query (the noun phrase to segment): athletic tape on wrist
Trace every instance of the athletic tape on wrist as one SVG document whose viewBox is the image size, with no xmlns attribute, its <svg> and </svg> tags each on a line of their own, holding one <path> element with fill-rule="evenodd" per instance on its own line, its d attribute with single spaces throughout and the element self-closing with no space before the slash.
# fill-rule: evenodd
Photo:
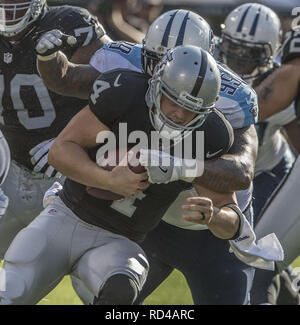
<svg viewBox="0 0 300 325">
<path fill-rule="evenodd" d="M 53 59 L 57 56 L 57 52 L 56 52 L 52 53 L 53 54 L 47 56 L 37 55 L 38 60 L 43 61 L 49 61 Z"/>
</svg>

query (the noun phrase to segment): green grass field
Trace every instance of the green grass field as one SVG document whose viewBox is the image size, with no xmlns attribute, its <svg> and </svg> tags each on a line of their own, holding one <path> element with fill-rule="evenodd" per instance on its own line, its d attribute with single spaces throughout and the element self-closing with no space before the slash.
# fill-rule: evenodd
<svg viewBox="0 0 300 325">
<path fill-rule="evenodd" d="M 145 305 L 188 305 L 193 304 L 190 292 L 189 291 L 185 279 L 180 272 L 174 271 L 168 278 L 165 282 L 160 285 L 144 302 Z M 52 292 L 41 301 L 40 300 L 39 305 L 81 305 L 82 303 L 74 292 L 72 288 L 71 281 L 69 275 L 63 279 L 63 280 Z"/>
<path fill-rule="evenodd" d="M 191 296 L 185 279 L 180 272 L 174 271 L 168 278 L 165 282 L 160 285 L 144 302 L 145 305 L 189 305 L 193 304 Z M 71 282 L 69 277 L 65 277 L 61 283 L 47 296 L 41 301 L 40 301 L 39 305 L 78 305 L 82 304 L 77 296 L 72 289 Z M 300 256 L 298 259 L 294 261 L 293 266 L 296 267 L 300 267 Z"/>
</svg>

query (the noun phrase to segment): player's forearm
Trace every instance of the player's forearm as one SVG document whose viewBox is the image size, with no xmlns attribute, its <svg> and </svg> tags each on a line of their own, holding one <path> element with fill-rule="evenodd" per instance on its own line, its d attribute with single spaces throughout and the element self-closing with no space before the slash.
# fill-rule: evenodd
<svg viewBox="0 0 300 325">
<path fill-rule="evenodd" d="M 92 87 L 93 83 L 99 74 L 97 71 L 88 65 L 77 65 L 69 62 L 66 56 L 62 52 L 58 51 L 56 56 L 54 59 L 46 61 L 37 60 L 37 66 L 40 74 L 46 86 L 52 91 L 61 95 L 80 98 L 83 99 L 87 99 Z"/>
<path fill-rule="evenodd" d="M 250 185 L 254 175 L 254 169 L 247 159 L 242 157 L 236 157 L 233 155 L 223 155 L 222 157 L 216 160 L 210 161 L 206 161 L 204 165 L 204 172 L 202 176 L 198 177 L 194 180 L 194 183 L 204 186 L 214 191 L 218 192 L 237 191 L 247 189 Z"/>
<path fill-rule="evenodd" d="M 188 221 L 204 225 L 206 225 L 215 236 L 222 239 L 229 239 L 235 236 L 239 228 L 239 217 L 235 211 L 227 206 L 228 204 L 235 205 L 237 204 L 235 194 L 230 192 L 224 193 L 220 193 L 214 192 L 202 186 L 196 185 L 195 188 L 200 196 L 187 198 L 186 204 L 182 206 L 182 210 L 184 211 L 183 218 Z"/>
<path fill-rule="evenodd" d="M 67 177 L 77 182 L 88 186 L 97 188 L 108 189 L 110 185 L 110 178 L 109 173 L 100 167 L 90 159 L 88 155 L 83 148 L 78 145 L 78 144 L 67 141 L 56 141 L 52 146 L 49 152 L 48 160 L 50 165 L 51 165 L 60 172 Z"/>
<path fill-rule="evenodd" d="M 239 224 L 240 222 L 239 217 L 236 212 L 235 212 L 231 209 L 227 207 L 222 207 L 224 208 L 219 209 L 215 207 L 214 210 L 214 214 L 212 218 L 210 223 L 208 225 L 209 230 L 217 237 L 221 239 L 229 239 L 233 238 L 236 234 L 239 228 Z"/>
<path fill-rule="evenodd" d="M 259 86 L 255 88 L 258 98 L 259 110 L 259 114 L 258 116 L 260 122 L 275 114 L 278 113 L 288 107 L 293 101 L 296 97 L 298 92 L 299 87 L 300 75 L 300 59 L 296 59 L 290 62 L 292 63 L 282 65 L 279 69 L 274 72 L 263 81 Z"/>
<path fill-rule="evenodd" d="M 204 186 L 213 191 L 220 192 L 233 192 L 247 189 L 250 185 L 254 177 L 255 165 L 257 154 L 258 142 L 255 127 L 253 125 L 240 129 L 234 130 L 234 143 L 228 153 L 217 159 L 205 162 L 203 175 L 195 179 L 194 183 L 200 185 Z"/>
</svg>

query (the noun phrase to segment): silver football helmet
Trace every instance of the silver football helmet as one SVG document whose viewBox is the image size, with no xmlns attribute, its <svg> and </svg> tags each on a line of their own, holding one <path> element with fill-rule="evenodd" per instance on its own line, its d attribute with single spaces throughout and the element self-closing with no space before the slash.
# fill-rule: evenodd
<svg viewBox="0 0 300 325">
<path fill-rule="evenodd" d="M 263 5 L 255 3 L 246 3 L 233 10 L 227 17 L 222 27 L 222 33 L 220 45 L 220 54 L 222 61 L 245 80 L 253 80 L 261 75 L 273 67 L 274 60 L 280 48 L 281 34 L 281 25 L 280 20 L 275 12 L 271 9 Z"/>
<path fill-rule="evenodd" d="M 28 1 L 28 0 L 24 2 L 21 1 L 19 2 L 3 3 L 5 4 L 0 3 L 0 35 L 7 37 L 11 37 L 21 32 L 32 23 L 39 18 L 42 12 L 44 6 L 47 0 L 34 0 Z"/>
<path fill-rule="evenodd" d="M 151 122 L 155 130 L 160 132 L 162 136 L 169 139 L 173 139 L 184 136 L 201 126 L 214 106 L 219 93 L 221 80 L 219 70 L 215 61 L 209 53 L 198 47 L 190 45 L 185 46 L 180 46 L 168 51 L 157 65 L 152 76 L 148 93 L 148 105 L 150 109 L 150 116 Z M 193 112 L 196 115 L 188 125 L 182 125 L 168 118 L 162 111 L 161 102 L 162 94 L 170 100 L 183 109 Z"/>
<path fill-rule="evenodd" d="M 143 47 L 142 51 L 143 59 L 143 65 L 144 71 L 152 75 L 154 68 L 157 63 L 168 50 L 177 46 L 184 45 L 192 45 L 200 47 L 212 54 L 213 52 L 213 33 L 208 23 L 199 15 L 194 12 L 180 9 L 181 10 L 172 10 L 165 13 L 160 16 L 151 24 L 143 41 Z"/>
</svg>

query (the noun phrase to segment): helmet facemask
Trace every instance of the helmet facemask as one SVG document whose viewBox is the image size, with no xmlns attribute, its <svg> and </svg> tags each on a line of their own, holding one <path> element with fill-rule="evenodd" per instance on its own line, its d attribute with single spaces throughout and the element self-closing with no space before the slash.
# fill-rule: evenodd
<svg viewBox="0 0 300 325">
<path fill-rule="evenodd" d="M 42 12 L 42 10 L 45 4 L 46 0 L 32 0 L 21 3 L 0 4 L 0 35 L 7 37 L 12 37 L 18 34 L 28 27 L 31 24 L 38 19 Z"/>
<path fill-rule="evenodd" d="M 231 69 L 235 72 L 243 79 L 246 81 L 253 81 L 269 70 L 272 69 L 274 57 L 272 51 L 271 45 L 268 43 L 261 43 L 257 42 L 255 43 L 238 39 L 235 39 L 230 36 L 223 33 L 220 45 L 220 54 L 223 62 Z"/>
<path fill-rule="evenodd" d="M 250 84 L 257 82 L 267 73 L 274 68 L 274 60 L 280 47 L 281 31 L 281 25 L 280 20 L 274 11 L 266 6 L 256 3 L 244 3 L 236 8 L 228 14 L 224 22 L 221 26 L 222 32 L 220 47 L 221 56 L 227 65 L 242 78 Z"/>
<path fill-rule="evenodd" d="M 149 74 L 151 76 L 153 75 L 155 67 L 162 57 L 163 55 L 164 54 L 160 55 L 157 52 L 148 50 L 145 46 L 145 40 L 143 40 L 142 55 L 142 64 L 144 72 Z"/>
</svg>

